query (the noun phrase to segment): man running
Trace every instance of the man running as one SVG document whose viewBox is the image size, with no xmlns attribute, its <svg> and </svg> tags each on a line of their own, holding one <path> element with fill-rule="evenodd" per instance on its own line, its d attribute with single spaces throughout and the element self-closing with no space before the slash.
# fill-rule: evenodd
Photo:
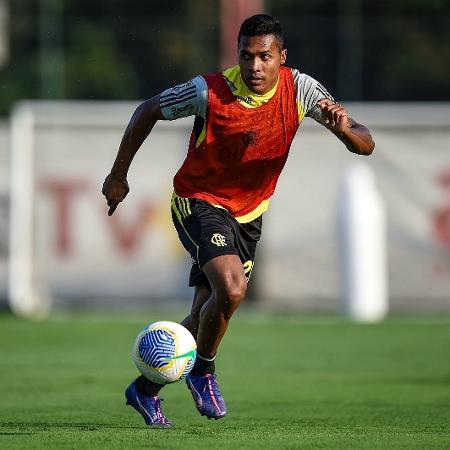
<svg viewBox="0 0 450 450">
<path fill-rule="evenodd" d="M 128 193 L 127 173 L 134 156 L 158 120 L 171 120 L 193 115 L 195 119 L 186 159 L 175 176 L 172 203 L 173 221 L 181 242 L 193 259 L 189 284 L 196 289 L 191 312 L 181 323 L 192 332 L 197 341 L 198 355 L 195 366 L 186 381 L 199 412 L 209 418 L 219 419 L 226 415 L 227 410 L 215 376 L 215 360 L 218 348 L 234 312 L 245 298 L 249 278 L 253 269 L 256 247 L 261 234 L 262 215 L 267 209 L 278 179 L 286 161 L 291 143 L 303 118 L 311 117 L 334 133 L 352 153 L 370 155 L 375 147 L 369 130 L 351 118 L 345 108 L 334 100 L 322 85 L 308 75 L 284 66 L 287 55 L 280 23 L 270 15 L 259 14 L 244 20 L 238 36 L 238 50 L 239 64 L 222 72 L 203 75 L 167 90 L 142 103 L 135 111 L 126 129 L 110 174 L 105 179 L 103 190 L 111 215 Z M 158 393 L 163 386 L 155 384 L 140 376 L 126 390 L 127 403 L 140 412 L 149 426 L 171 427 L 171 423 L 162 412 Z"/>
</svg>

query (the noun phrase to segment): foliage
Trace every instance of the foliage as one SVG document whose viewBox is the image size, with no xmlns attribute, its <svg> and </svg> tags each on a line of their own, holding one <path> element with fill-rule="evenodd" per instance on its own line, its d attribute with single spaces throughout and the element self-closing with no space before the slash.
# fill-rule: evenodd
<svg viewBox="0 0 450 450">
<path fill-rule="evenodd" d="M 101 0 L 94 2 L 86 0 L 10 0 L 10 64 L 0 70 L 0 114 L 6 114 L 14 102 L 22 98 L 129 99 L 147 98 L 176 83 L 185 81 L 200 73 L 215 71 L 218 66 L 220 42 L 220 0 L 206 2 L 199 0 L 170 1 L 156 0 Z M 352 0 L 307 0 L 300 3 L 294 0 L 265 0 L 266 9 L 280 19 L 286 31 L 289 54 L 288 63 L 319 79 L 337 98 L 359 100 L 450 100 L 450 13 L 450 2 L 443 0 L 400 0 L 395 2 Z"/>
</svg>

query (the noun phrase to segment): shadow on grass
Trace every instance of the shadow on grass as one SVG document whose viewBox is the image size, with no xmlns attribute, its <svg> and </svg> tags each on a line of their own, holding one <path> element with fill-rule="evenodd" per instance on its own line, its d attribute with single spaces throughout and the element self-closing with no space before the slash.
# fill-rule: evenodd
<svg viewBox="0 0 450 450">
<path fill-rule="evenodd" d="M 35 434 L 41 431 L 48 431 L 54 429 L 68 428 L 81 430 L 82 431 L 95 431 L 112 429 L 136 431 L 144 428 L 137 426 L 123 426 L 111 424 L 94 424 L 96 425 L 81 423 L 58 423 L 36 422 L 32 423 L 28 422 L 25 423 L 21 422 L 6 422 L 0 424 L 4 428 L 8 427 L 28 430 L 30 429 L 35 431 L 0 432 L 0 435 L 30 434 Z"/>
<path fill-rule="evenodd" d="M 26 435 L 30 435 L 37 434 L 37 432 L 0 432 L 0 437 L 3 436 L 13 436 Z"/>
</svg>

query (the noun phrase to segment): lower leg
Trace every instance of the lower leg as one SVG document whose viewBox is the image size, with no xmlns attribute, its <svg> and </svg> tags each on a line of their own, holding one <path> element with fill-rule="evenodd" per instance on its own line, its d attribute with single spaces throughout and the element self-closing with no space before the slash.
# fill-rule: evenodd
<svg viewBox="0 0 450 450">
<path fill-rule="evenodd" d="M 159 391 L 165 386 L 151 381 L 146 378 L 142 375 L 140 375 L 136 380 L 136 388 L 138 392 L 144 395 L 153 397 L 158 395 Z"/>
<path fill-rule="evenodd" d="M 194 298 L 190 314 L 180 323 L 190 331 L 194 338 L 197 338 L 198 329 L 200 318 L 200 312 L 205 302 L 209 299 L 211 295 L 211 291 L 204 285 L 199 285 L 195 287 L 195 291 Z"/>
<path fill-rule="evenodd" d="M 215 374 L 215 357 L 219 343 L 225 333 L 228 325 L 228 321 L 224 320 L 222 315 L 215 308 L 216 302 L 212 294 L 211 298 L 206 302 L 201 311 L 202 331 L 197 336 L 197 358 L 194 366 L 192 370 L 193 375 Z M 208 345 L 204 345 L 205 341 Z"/>
<path fill-rule="evenodd" d="M 203 269 L 209 280 L 213 290 L 212 294 L 202 307 L 200 313 L 200 318 L 197 336 L 197 344 L 198 352 L 201 357 L 210 359 L 214 357 L 217 351 L 219 345 L 226 331 L 232 315 L 243 300 L 246 292 L 247 284 L 239 257 L 235 255 L 223 255 L 208 262 Z"/>
<path fill-rule="evenodd" d="M 213 293 L 201 310 L 199 328 L 197 338 L 197 342 L 198 352 L 206 358 L 211 358 L 215 356 L 219 345 L 228 327 L 228 325 L 231 315 L 226 315 L 221 306 L 220 301 Z"/>
<path fill-rule="evenodd" d="M 224 255 L 215 258 L 206 263 L 202 269 L 207 276 L 213 291 L 210 297 L 201 308 L 197 337 L 197 358 L 194 368 L 186 380 L 199 413 L 209 418 L 219 419 L 227 415 L 227 408 L 218 386 L 214 372 L 214 359 L 219 345 L 227 329 L 229 321 L 233 313 L 244 298 L 246 290 L 246 281 L 241 263 L 237 255 Z"/>
</svg>

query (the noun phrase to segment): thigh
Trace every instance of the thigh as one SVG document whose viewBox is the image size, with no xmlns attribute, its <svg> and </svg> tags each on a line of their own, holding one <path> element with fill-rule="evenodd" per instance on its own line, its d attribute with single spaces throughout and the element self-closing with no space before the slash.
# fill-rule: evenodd
<svg viewBox="0 0 450 450">
<path fill-rule="evenodd" d="M 231 254 L 238 255 L 238 250 L 236 246 L 235 233 L 224 211 L 200 200 L 185 198 L 174 196 L 172 200 L 172 217 L 181 242 L 192 258 L 195 266 L 196 264 L 200 270 L 210 260 L 218 256 Z"/>
<path fill-rule="evenodd" d="M 236 244 L 243 267 L 244 273 L 248 281 L 250 278 L 254 265 L 257 245 L 261 236 L 262 224 L 262 216 L 261 216 L 251 222 L 247 223 L 237 223 L 236 230 Z"/>
</svg>

